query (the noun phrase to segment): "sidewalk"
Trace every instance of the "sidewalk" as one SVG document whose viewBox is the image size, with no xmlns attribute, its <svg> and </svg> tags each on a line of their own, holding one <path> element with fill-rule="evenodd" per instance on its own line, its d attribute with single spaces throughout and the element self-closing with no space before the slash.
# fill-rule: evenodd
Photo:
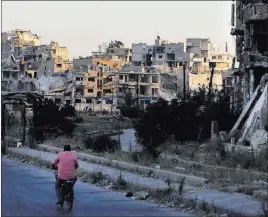
<svg viewBox="0 0 268 217">
<path fill-rule="evenodd" d="M 188 198 L 197 199 L 204 201 L 208 203 L 213 203 L 215 207 L 235 214 L 244 214 L 250 216 L 260 216 L 259 214 L 261 211 L 261 203 L 253 199 L 252 197 L 241 194 L 235 193 L 228 193 L 222 192 L 215 190 L 211 190 L 203 188 L 196 188 L 192 186 L 187 186 L 184 196 Z M 147 186 L 152 189 L 166 189 L 167 185 L 164 180 L 160 178 L 158 179 L 146 177 L 142 177 L 141 175 L 123 171 L 121 170 L 110 167 L 97 164 L 90 163 L 83 161 L 79 160 L 80 169 L 81 168 L 92 172 L 98 170 L 102 170 L 103 173 L 111 177 L 117 178 L 120 173 L 124 178 L 127 182 Z M 50 161 L 55 158 L 56 154 L 48 152 L 41 151 L 20 147 L 22 148 L 7 148 L 14 152 L 24 154 L 31 156 L 37 157 L 41 159 Z"/>
</svg>

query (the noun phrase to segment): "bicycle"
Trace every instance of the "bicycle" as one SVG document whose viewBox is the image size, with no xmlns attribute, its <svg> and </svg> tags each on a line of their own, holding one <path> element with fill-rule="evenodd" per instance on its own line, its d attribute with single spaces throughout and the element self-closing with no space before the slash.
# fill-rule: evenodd
<svg viewBox="0 0 268 217">
<path fill-rule="evenodd" d="M 61 205 L 62 208 L 64 204 L 64 201 L 66 201 L 68 209 L 69 210 L 71 210 L 73 206 L 73 202 L 74 198 L 73 193 L 73 189 L 74 181 L 72 180 L 67 180 L 63 182 L 61 186 L 61 192 L 63 200 L 62 204 Z"/>
<path fill-rule="evenodd" d="M 63 199 L 62 203 L 60 205 L 62 209 L 65 201 L 67 204 L 68 210 L 72 210 L 74 197 L 73 192 L 73 187 L 75 182 L 72 180 L 62 180 L 61 187 L 60 187 L 62 199 Z M 57 180 L 58 173 L 57 175 L 57 171 L 55 171 L 55 177 Z M 53 169 L 57 170 L 55 169 L 58 169 L 54 167 Z"/>
</svg>

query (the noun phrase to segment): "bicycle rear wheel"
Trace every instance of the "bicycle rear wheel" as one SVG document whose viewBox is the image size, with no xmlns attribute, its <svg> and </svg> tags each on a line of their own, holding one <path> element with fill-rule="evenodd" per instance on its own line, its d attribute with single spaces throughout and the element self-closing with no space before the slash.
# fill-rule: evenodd
<svg viewBox="0 0 268 217">
<path fill-rule="evenodd" d="M 73 199 L 71 199 L 67 201 L 67 204 L 68 210 L 72 210 L 73 204 Z"/>
</svg>

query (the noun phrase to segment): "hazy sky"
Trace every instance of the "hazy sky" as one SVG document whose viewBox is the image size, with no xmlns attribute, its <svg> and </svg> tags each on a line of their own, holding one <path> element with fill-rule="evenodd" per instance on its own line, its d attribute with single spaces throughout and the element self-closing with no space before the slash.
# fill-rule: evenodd
<svg viewBox="0 0 268 217">
<path fill-rule="evenodd" d="M 131 46 L 131 43 L 136 43 L 143 42 L 149 44 L 153 44 L 157 34 L 163 39 L 173 42 L 185 42 L 186 37 L 199 37 L 210 38 L 223 51 L 225 47 L 225 42 L 228 42 L 230 52 L 234 53 L 234 38 L 230 36 L 231 6 L 231 1 L 170 1 L 149 1 L 145 2 L 139 1 L 111 1 L 107 2 L 87 1 L 57 1 L 38 2 L 30 1 L 28 2 L 2 1 L 2 31 L 6 31 L 16 29 L 29 29 L 34 33 L 40 35 L 42 44 L 52 41 L 57 41 L 62 46 L 68 47 L 70 60 L 74 57 L 91 55 L 91 51 L 97 51 L 97 45 L 110 42 L 112 40 L 121 40 L 126 46 Z"/>
</svg>

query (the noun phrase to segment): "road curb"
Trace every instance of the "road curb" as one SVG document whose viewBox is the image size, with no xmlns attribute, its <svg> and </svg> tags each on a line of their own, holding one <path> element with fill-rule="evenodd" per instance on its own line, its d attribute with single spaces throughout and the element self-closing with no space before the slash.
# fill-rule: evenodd
<svg viewBox="0 0 268 217">
<path fill-rule="evenodd" d="M 122 169 L 132 172 L 138 172 L 147 175 L 152 172 L 155 176 L 168 179 L 172 182 L 179 183 L 185 176 L 186 181 L 189 185 L 198 186 L 196 187 L 201 186 L 205 184 L 206 180 L 206 179 L 189 175 L 177 173 L 169 171 L 147 167 L 120 161 L 114 160 L 110 160 L 106 158 L 96 156 L 77 152 L 75 150 L 75 153 L 80 160 L 85 160 L 93 163 L 97 163 L 111 166 L 115 168 Z M 54 152 L 58 153 L 63 150 L 61 148 L 53 147 L 45 145 L 40 145 L 39 148 L 44 151 Z"/>
</svg>

